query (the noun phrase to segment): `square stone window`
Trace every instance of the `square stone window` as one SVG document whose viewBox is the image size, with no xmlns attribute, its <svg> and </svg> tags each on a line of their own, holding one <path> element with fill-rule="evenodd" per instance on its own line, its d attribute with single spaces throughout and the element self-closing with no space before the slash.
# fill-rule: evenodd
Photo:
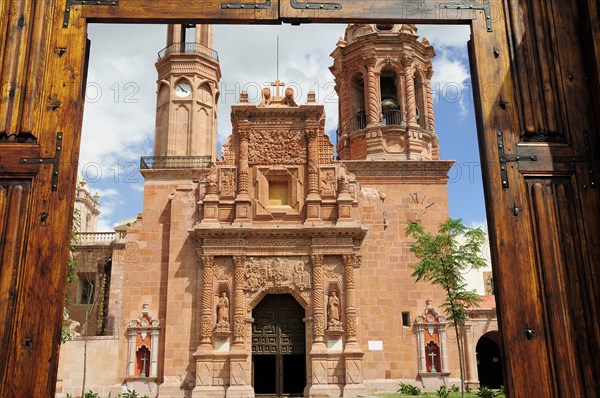
<svg viewBox="0 0 600 398">
<path fill-rule="evenodd" d="M 287 181 L 269 181 L 269 197 L 268 204 L 272 206 L 280 206 L 289 204 L 288 195 L 288 185 L 289 185 Z"/>
</svg>

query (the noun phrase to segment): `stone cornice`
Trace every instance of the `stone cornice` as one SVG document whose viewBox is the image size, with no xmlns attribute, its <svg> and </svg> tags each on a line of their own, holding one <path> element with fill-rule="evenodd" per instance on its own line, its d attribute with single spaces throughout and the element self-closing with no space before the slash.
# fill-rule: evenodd
<svg viewBox="0 0 600 398">
<path fill-rule="evenodd" d="M 345 160 L 339 162 L 345 165 L 347 169 L 358 177 L 381 177 L 385 178 L 394 177 L 400 177 L 403 179 L 431 179 L 440 180 L 444 183 L 448 178 L 448 172 L 454 163 L 454 161 L 426 161 L 404 160 L 393 161 L 379 160 Z"/>
<path fill-rule="evenodd" d="M 292 225 L 287 226 L 265 225 L 256 224 L 243 226 L 234 226 L 230 224 L 207 225 L 197 224 L 189 232 L 200 244 L 204 254 L 219 255 L 269 255 L 354 254 L 358 252 L 368 229 L 359 224 L 355 225 L 341 226 L 330 225 L 316 226 Z"/>
</svg>

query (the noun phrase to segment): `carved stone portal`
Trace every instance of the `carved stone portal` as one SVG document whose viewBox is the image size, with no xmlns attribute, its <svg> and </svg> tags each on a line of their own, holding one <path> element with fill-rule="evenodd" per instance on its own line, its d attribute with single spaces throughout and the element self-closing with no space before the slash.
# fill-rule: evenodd
<svg viewBox="0 0 600 398">
<path fill-rule="evenodd" d="M 311 287 L 311 279 L 310 266 L 305 259 L 297 257 L 284 258 L 276 257 L 248 257 L 246 260 L 244 290 L 254 292 L 266 287 L 293 287 L 301 291 L 309 290 Z"/>
</svg>

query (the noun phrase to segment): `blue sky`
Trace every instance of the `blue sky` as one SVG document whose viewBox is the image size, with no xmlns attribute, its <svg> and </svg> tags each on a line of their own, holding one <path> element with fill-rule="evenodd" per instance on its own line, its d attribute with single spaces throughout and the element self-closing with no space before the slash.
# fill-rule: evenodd
<svg viewBox="0 0 600 398">
<path fill-rule="evenodd" d="M 79 170 L 89 182 L 92 191 L 101 195 L 101 213 L 98 230 L 108 230 L 120 220 L 136 216 L 142 209 L 143 179 L 138 170 L 140 156 L 151 156 L 154 135 L 156 76 L 154 65 L 158 51 L 165 46 L 165 26 L 147 26 L 90 25 L 89 36 L 92 42 Z M 230 133 L 229 107 L 238 100 L 240 89 L 249 90 L 250 100 L 258 100 L 258 90 L 276 78 L 276 36 L 280 35 L 280 79 L 296 88 L 299 103 L 305 102 L 307 91 L 316 90 L 318 101 L 325 104 L 327 115 L 326 131 L 331 134 L 337 129 L 337 99 L 333 87 L 333 78 L 327 68 L 333 63 L 329 56 L 339 36 L 343 35 L 345 25 L 310 25 L 297 27 L 285 26 L 219 26 L 215 28 L 214 48 L 219 52 L 223 77 L 220 86 L 221 96 L 219 105 L 219 145 Z M 434 105 L 442 158 L 457 161 L 449 174 L 448 190 L 451 217 L 461 217 L 469 224 L 485 224 L 485 212 L 467 51 L 468 28 L 463 26 L 420 26 L 418 34 L 427 37 L 436 49 L 432 87 L 434 94 Z"/>
</svg>

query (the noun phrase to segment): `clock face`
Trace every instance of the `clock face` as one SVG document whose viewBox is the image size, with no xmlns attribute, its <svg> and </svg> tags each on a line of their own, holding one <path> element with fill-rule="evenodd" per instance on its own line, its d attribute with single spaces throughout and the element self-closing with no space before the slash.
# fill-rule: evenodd
<svg viewBox="0 0 600 398">
<path fill-rule="evenodd" d="M 175 92 L 177 96 L 182 98 L 186 97 L 190 95 L 192 91 L 192 87 L 188 83 L 184 82 L 178 82 L 175 87 Z"/>
<path fill-rule="evenodd" d="M 420 206 L 427 210 L 431 208 L 435 203 L 435 202 L 427 197 L 428 196 L 424 194 L 420 194 L 417 192 L 412 192 L 414 193 L 410 193 L 410 198 L 412 203 Z"/>
</svg>

